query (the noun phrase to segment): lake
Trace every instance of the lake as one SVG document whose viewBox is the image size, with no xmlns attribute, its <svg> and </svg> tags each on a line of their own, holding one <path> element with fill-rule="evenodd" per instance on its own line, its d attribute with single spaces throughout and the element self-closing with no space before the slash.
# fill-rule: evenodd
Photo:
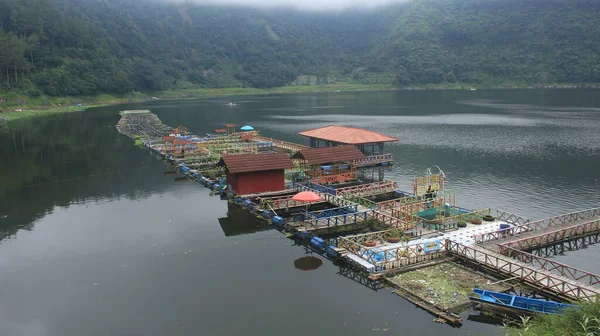
<svg viewBox="0 0 600 336">
<path fill-rule="evenodd" d="M 386 149 L 394 154 L 395 164 L 384 176 L 398 181 L 402 190 L 411 190 L 411 180 L 436 164 L 447 174 L 447 187 L 456 190 L 458 205 L 470 208 L 493 207 L 535 219 L 600 206 L 600 95 L 597 90 L 482 90 L 474 91 L 419 91 L 351 92 L 234 97 L 239 106 L 227 107 L 228 99 L 160 101 L 92 109 L 84 112 L 13 121 L 9 129 L 0 130 L 0 335 L 8 335 L 332 335 L 364 335 L 368 333 L 443 335 L 495 335 L 503 333 L 497 326 L 469 321 L 469 313 L 464 313 L 465 324 L 459 329 L 431 322 L 433 317 L 385 289 L 376 291 L 364 285 L 350 272 L 325 260 L 321 267 L 307 273 L 294 268 L 294 261 L 308 252 L 242 211 L 237 211 L 196 183 L 167 177 L 163 163 L 114 129 L 122 109 L 150 109 L 170 126 L 186 125 L 195 134 L 204 134 L 229 123 L 254 125 L 265 136 L 308 144 L 297 132 L 330 124 L 364 127 L 400 138 Z M 600 248 L 595 246 L 555 258 L 586 270 L 600 272 Z"/>
</svg>

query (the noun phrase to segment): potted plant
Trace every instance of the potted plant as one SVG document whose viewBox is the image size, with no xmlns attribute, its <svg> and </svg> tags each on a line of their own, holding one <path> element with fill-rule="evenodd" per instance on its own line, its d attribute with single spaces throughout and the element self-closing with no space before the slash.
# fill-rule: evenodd
<svg viewBox="0 0 600 336">
<path fill-rule="evenodd" d="M 403 236 L 403 234 L 400 230 L 394 229 L 393 229 L 386 232 L 386 241 L 390 243 L 397 243 L 401 241 Z"/>
</svg>

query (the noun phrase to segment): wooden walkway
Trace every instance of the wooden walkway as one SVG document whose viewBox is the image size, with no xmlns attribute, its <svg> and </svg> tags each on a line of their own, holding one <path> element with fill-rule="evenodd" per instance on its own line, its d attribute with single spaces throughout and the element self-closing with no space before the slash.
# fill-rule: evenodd
<svg viewBox="0 0 600 336">
<path fill-rule="evenodd" d="M 515 237 L 510 237 L 516 239 L 508 239 L 504 241 L 499 245 L 491 246 L 486 242 L 485 247 L 492 249 L 496 251 L 500 251 L 502 247 L 508 247 L 519 250 L 525 251 L 529 251 L 557 243 L 571 240 L 572 239 L 600 232 L 600 220 L 595 220 L 591 221 L 585 221 L 579 225 L 578 221 L 567 224 L 566 227 L 561 226 L 559 230 L 555 227 L 551 227 L 540 231 L 532 231 L 524 233 Z"/>
<path fill-rule="evenodd" d="M 306 232 L 312 233 L 316 235 L 336 233 L 355 230 L 365 226 L 373 210 L 369 210 L 367 211 L 344 214 L 342 215 L 308 220 L 297 222 L 290 222 L 286 223 L 286 228 L 291 231 Z"/>
<path fill-rule="evenodd" d="M 530 222 L 516 226 L 512 226 L 508 228 L 495 231 L 474 236 L 476 242 L 492 249 L 496 249 L 494 246 L 530 236 L 534 236 L 553 231 L 558 229 L 572 227 L 582 224 L 600 219 L 600 208 L 586 210 L 577 212 L 553 217 L 542 220 Z"/>
<path fill-rule="evenodd" d="M 595 302 L 600 293 L 600 289 L 551 272 L 486 249 L 480 246 L 467 246 L 447 239 L 446 244 L 446 248 L 449 253 L 458 257 L 479 265 L 482 267 L 503 275 L 507 277 L 515 277 L 528 284 L 545 292 L 567 300 L 579 300 Z"/>
<path fill-rule="evenodd" d="M 571 279 L 584 284 L 597 287 L 600 286 L 600 275 L 586 271 L 564 264 L 558 262 L 554 260 L 541 257 L 526 252 L 501 245 L 501 254 L 535 266 L 554 273 Z"/>
</svg>

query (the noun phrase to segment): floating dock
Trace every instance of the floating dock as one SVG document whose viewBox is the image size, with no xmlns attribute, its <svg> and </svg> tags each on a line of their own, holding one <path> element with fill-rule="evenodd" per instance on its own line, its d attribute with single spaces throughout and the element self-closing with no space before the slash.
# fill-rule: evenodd
<svg viewBox="0 0 600 336">
<path fill-rule="evenodd" d="M 251 131 L 238 131 L 232 123 L 205 136 L 193 135 L 183 126 L 174 128 L 164 125 L 150 110 L 123 111 L 117 129 L 165 161 L 168 175 L 197 181 L 239 208 L 248 212 L 328 258 L 343 262 L 353 275 L 369 286 L 377 282 L 382 275 L 388 276 L 413 268 L 450 259 L 461 260 L 472 267 L 506 281 L 530 287 L 550 297 L 566 301 L 595 301 L 600 293 L 600 276 L 533 254 L 541 249 L 572 242 L 595 243 L 600 235 L 600 208 L 582 211 L 535 221 L 522 216 L 491 208 L 468 209 L 458 206 L 456 192 L 447 188 L 445 173 L 435 165 L 413 180 L 411 191 L 398 190 L 398 182 L 384 179 L 384 170 L 393 164 L 392 154 L 384 153 L 384 144 L 398 139 L 366 130 L 340 126 L 329 126 L 299 133 L 309 138 L 309 146 L 265 137 L 251 127 L 244 126 Z M 461 323 L 460 316 L 430 304 L 401 287 L 394 291 L 451 324 Z M 318 197 L 313 201 L 302 201 L 294 198 L 299 192 L 308 192 Z M 223 227 L 234 227 L 232 223 L 221 220 Z"/>
</svg>

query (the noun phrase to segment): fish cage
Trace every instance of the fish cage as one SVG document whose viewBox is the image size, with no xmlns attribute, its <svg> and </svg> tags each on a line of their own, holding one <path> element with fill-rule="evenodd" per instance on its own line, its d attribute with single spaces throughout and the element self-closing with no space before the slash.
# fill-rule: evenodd
<svg viewBox="0 0 600 336">
<path fill-rule="evenodd" d="M 344 236 L 338 238 L 338 247 L 345 249 L 357 257 L 365 261 L 374 267 L 373 271 L 381 272 L 387 269 L 392 269 L 398 267 L 405 266 L 430 260 L 438 259 L 444 256 L 446 252 L 444 239 L 433 239 L 425 241 L 420 239 L 414 240 L 409 236 L 398 237 L 396 230 L 384 230 L 370 233 Z"/>
<path fill-rule="evenodd" d="M 458 207 L 443 206 L 425 210 L 420 212 L 414 217 L 414 221 L 417 222 L 420 227 L 432 230 L 444 231 L 458 228 L 462 226 L 466 226 L 466 222 L 472 222 L 475 220 L 480 220 L 485 216 L 491 214 L 491 210 L 487 209 L 471 210 Z"/>
</svg>

